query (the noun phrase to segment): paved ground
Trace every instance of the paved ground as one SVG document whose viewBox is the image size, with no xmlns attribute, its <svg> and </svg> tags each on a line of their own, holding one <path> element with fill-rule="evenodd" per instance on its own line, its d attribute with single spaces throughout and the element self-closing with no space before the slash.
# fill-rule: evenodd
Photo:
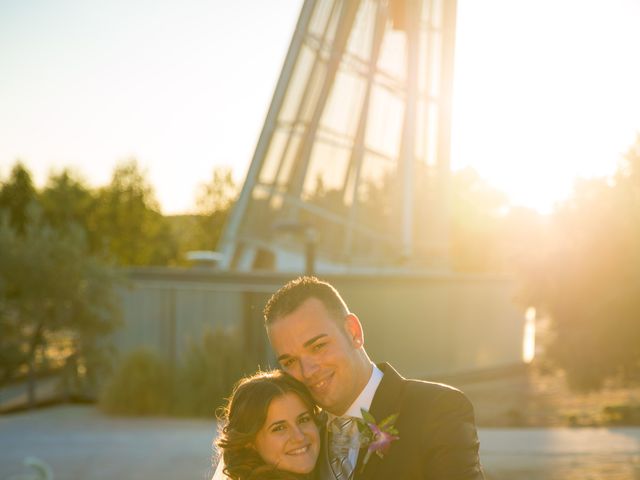
<svg viewBox="0 0 640 480">
<path fill-rule="evenodd" d="M 143 479 L 162 480 L 185 479 L 204 480 L 210 476 L 211 442 L 216 430 L 212 421 L 167 419 L 113 418 L 104 416 L 91 407 L 63 406 L 28 413 L 0 416 L 0 480 L 6 480 L 17 474 L 29 471 L 21 463 L 26 456 L 35 456 L 45 461 L 53 468 L 56 480 L 86 480 Z M 482 459 L 489 480 L 640 480 L 640 427 L 614 429 L 484 429 L 480 430 Z"/>
<path fill-rule="evenodd" d="M 640 428 L 550 428 L 548 429 L 483 429 L 479 431 L 481 442 L 481 457 L 489 478 L 496 480 L 518 479 L 525 480 L 640 480 Z"/>
<path fill-rule="evenodd" d="M 28 471 L 22 465 L 23 457 L 34 456 L 47 462 L 53 469 L 56 480 L 150 480 L 186 479 L 203 480 L 209 476 L 211 460 L 211 444 L 215 431 L 215 424 L 211 421 L 165 419 L 113 418 L 102 415 L 92 407 L 64 406 L 40 410 L 27 414 L 16 414 L 0 417 L 0 479 L 4 480 L 12 475 Z"/>
</svg>

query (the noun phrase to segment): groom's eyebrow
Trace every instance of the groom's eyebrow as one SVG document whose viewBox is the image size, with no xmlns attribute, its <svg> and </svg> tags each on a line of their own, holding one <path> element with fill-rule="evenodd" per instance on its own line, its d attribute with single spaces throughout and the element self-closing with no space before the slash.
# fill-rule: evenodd
<svg viewBox="0 0 640 480">
<path fill-rule="evenodd" d="M 326 334 L 319 334 L 306 341 L 303 345 L 305 348 L 311 345 L 317 341 L 318 339 L 329 336 Z M 292 356 L 288 354 L 285 354 L 278 356 L 277 361 L 279 362 L 287 358 L 291 357 Z"/>
<path fill-rule="evenodd" d="M 310 339 L 303 344 L 304 347 L 307 347 L 311 345 L 317 341 L 319 339 L 328 336 L 327 334 L 320 334 Z"/>
</svg>

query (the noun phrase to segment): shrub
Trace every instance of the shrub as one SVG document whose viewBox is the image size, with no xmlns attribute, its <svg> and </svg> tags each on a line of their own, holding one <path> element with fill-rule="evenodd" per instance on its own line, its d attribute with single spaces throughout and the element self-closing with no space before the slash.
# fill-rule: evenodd
<svg viewBox="0 0 640 480">
<path fill-rule="evenodd" d="M 603 412 L 604 420 L 607 425 L 614 425 L 631 426 L 640 425 L 640 405 L 622 404 L 624 405 L 608 405 L 603 408 Z"/>
<path fill-rule="evenodd" d="M 156 354 L 146 349 L 139 349 L 127 355 L 116 369 L 114 374 L 104 386 L 99 399 L 99 407 L 107 413 L 130 415 L 160 415 L 169 413 L 173 402 L 174 381 L 170 367 Z"/>
<path fill-rule="evenodd" d="M 193 341 L 188 347 L 181 362 L 174 370 L 156 354 L 142 348 L 127 355 L 104 386 L 100 396 L 100 408 L 107 413 L 131 415 L 156 415 L 169 414 L 185 416 L 214 416 L 217 409 L 231 393 L 234 384 L 243 376 L 256 370 L 257 362 L 253 356 L 246 353 L 239 335 L 226 333 L 222 331 L 204 332 L 200 341 Z"/>
<path fill-rule="evenodd" d="M 183 415 L 213 416 L 217 407 L 223 404 L 225 398 L 229 396 L 235 382 L 248 373 L 255 371 L 255 363 L 245 354 L 241 340 L 238 335 L 227 334 L 219 330 L 214 332 L 209 331 L 204 334 L 200 342 L 192 342 L 187 350 L 185 357 L 178 374 L 175 409 L 175 413 Z"/>
</svg>

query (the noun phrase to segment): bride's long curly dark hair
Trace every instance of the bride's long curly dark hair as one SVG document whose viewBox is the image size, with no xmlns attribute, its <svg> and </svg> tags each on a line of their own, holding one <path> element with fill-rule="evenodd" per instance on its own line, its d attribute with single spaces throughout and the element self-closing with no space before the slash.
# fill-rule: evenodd
<svg viewBox="0 0 640 480">
<path fill-rule="evenodd" d="M 220 428 L 216 444 L 225 464 L 224 473 L 233 480 L 296 480 L 310 478 L 310 476 L 279 470 L 265 462 L 251 445 L 266 419 L 269 406 L 274 399 L 290 392 L 296 393 L 316 419 L 317 415 L 317 407 L 304 385 L 288 375 L 278 370 L 259 372 L 251 376 L 244 378 L 237 383 L 227 404 L 218 416 Z"/>
</svg>

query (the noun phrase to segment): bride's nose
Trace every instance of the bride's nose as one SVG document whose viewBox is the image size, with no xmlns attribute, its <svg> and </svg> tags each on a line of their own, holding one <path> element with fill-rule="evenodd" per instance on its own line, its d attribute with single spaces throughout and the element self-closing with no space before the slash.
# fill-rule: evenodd
<svg viewBox="0 0 640 480">
<path fill-rule="evenodd" d="M 303 430 L 301 429 L 300 425 L 296 425 L 292 427 L 291 432 L 291 440 L 296 442 L 300 442 L 304 440 L 305 438 L 305 434 Z"/>
</svg>

